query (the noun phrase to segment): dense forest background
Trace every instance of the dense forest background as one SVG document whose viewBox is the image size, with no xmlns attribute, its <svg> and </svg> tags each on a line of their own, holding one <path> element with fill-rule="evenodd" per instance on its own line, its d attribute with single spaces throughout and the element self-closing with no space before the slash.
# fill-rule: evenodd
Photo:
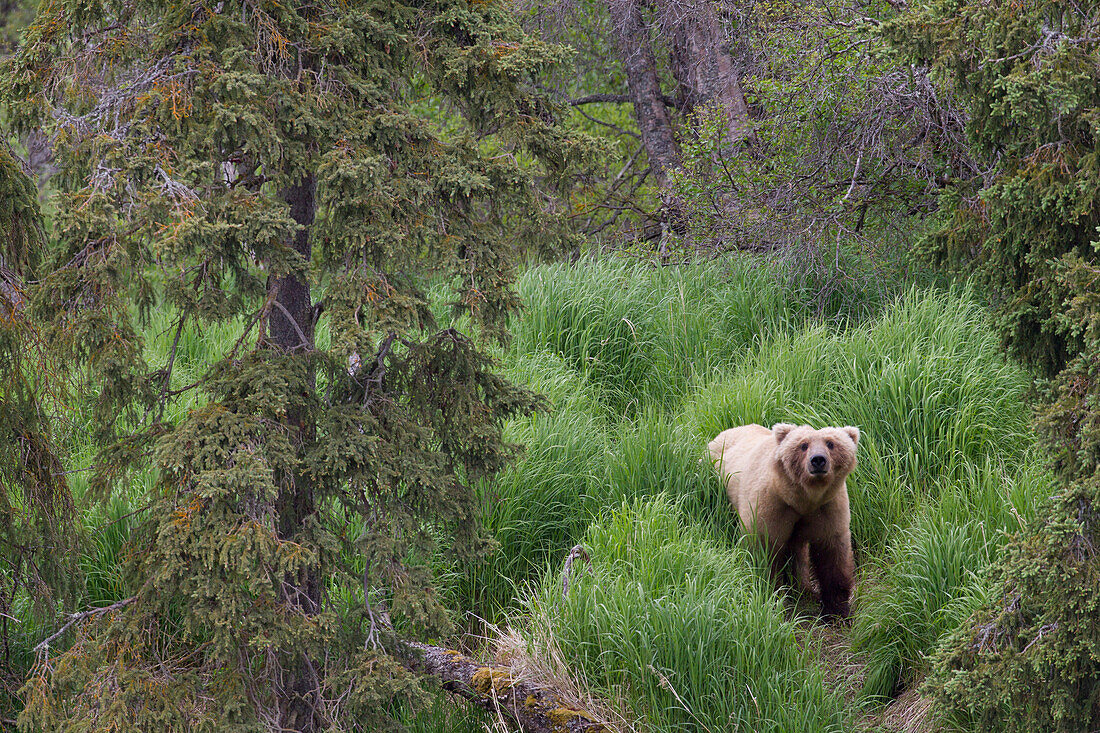
<svg viewBox="0 0 1100 733">
<path fill-rule="evenodd" d="M 1100 5 L 1091 2 L 942 0 L 871 2 L 522 1 L 0 0 L 0 726 L 23 731 L 220 730 L 1025 731 L 1084 731 L 1100 726 L 1100 143 Z M 860 426 L 859 466 L 849 481 L 858 583 L 851 626 L 822 623 L 812 598 L 771 586 L 760 548 L 742 536 L 714 471 L 702 459 L 707 441 L 726 426 L 783 422 Z"/>
</svg>

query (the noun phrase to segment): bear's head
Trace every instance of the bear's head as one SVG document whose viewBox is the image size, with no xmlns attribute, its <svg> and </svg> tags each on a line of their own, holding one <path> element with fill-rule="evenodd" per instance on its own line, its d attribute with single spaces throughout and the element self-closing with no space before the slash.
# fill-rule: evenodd
<svg viewBox="0 0 1100 733">
<path fill-rule="evenodd" d="M 798 426 L 781 422 L 772 428 L 776 443 L 776 459 L 790 478 L 797 484 L 814 491 L 838 486 L 856 466 L 856 448 L 860 433 L 857 427 L 829 427 L 816 430 L 807 425 Z"/>
</svg>

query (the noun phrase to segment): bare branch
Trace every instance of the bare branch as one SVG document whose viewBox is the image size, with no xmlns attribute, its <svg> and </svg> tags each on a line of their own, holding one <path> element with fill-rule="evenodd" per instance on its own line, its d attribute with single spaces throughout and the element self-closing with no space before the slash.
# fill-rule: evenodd
<svg viewBox="0 0 1100 733">
<path fill-rule="evenodd" d="M 85 619 L 103 614 L 126 607 L 135 602 L 136 596 L 133 596 L 105 607 L 97 608 L 81 612 L 70 614 L 69 619 L 60 629 L 34 647 L 34 651 L 40 655 L 47 654 L 51 643 L 61 636 L 74 624 Z"/>
<path fill-rule="evenodd" d="M 632 103 L 633 101 L 630 95 L 624 94 L 615 94 L 599 93 L 587 95 L 579 98 L 569 100 L 570 106 L 578 106 L 596 103 Z M 678 109 L 682 106 L 675 98 L 662 94 L 658 97 L 666 106 Z"/>
<path fill-rule="evenodd" d="M 599 119 L 587 113 L 582 109 L 578 108 L 577 111 L 591 121 L 597 124 L 613 130 L 619 134 L 632 137 L 636 139 L 640 139 L 640 134 L 627 130 L 611 123 Z"/>
<path fill-rule="evenodd" d="M 562 594 L 563 598 L 567 596 L 570 582 L 572 575 L 572 566 L 575 559 L 579 558 L 584 560 L 589 571 L 591 571 L 591 561 L 589 555 L 582 545 L 576 544 L 571 550 L 565 562 L 562 574 Z"/>
<path fill-rule="evenodd" d="M 272 304 L 280 310 L 294 329 L 297 334 L 300 338 L 301 342 L 298 346 L 307 348 L 311 347 L 311 343 L 296 320 L 285 306 L 276 299 L 272 299 Z"/>
</svg>

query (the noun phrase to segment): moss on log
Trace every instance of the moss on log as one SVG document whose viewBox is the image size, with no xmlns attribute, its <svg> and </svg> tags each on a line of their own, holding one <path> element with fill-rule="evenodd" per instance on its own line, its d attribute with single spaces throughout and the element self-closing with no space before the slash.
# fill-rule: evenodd
<svg viewBox="0 0 1100 733">
<path fill-rule="evenodd" d="M 487 666 L 456 651 L 414 642 L 403 642 L 412 669 L 434 676 L 441 680 L 444 688 L 465 698 L 492 712 L 500 715 L 526 733 L 607 733 L 607 728 L 589 713 L 564 703 L 553 688 L 515 677 L 508 668 Z"/>
</svg>

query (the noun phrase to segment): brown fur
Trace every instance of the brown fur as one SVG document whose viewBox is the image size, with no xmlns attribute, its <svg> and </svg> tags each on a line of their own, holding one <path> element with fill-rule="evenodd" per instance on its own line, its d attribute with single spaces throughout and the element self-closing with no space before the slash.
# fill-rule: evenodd
<svg viewBox="0 0 1100 733">
<path fill-rule="evenodd" d="M 782 423 L 770 429 L 754 424 L 725 430 L 709 443 L 710 454 L 725 482 L 729 499 L 746 529 L 766 543 L 777 578 L 789 560 L 794 560 L 796 577 L 805 585 L 811 584 L 811 574 L 816 577 L 824 616 L 847 618 L 850 614 L 850 598 L 854 580 L 854 562 L 851 546 L 849 505 L 845 479 L 855 466 L 859 430 L 854 427 L 816 429 Z"/>
</svg>

